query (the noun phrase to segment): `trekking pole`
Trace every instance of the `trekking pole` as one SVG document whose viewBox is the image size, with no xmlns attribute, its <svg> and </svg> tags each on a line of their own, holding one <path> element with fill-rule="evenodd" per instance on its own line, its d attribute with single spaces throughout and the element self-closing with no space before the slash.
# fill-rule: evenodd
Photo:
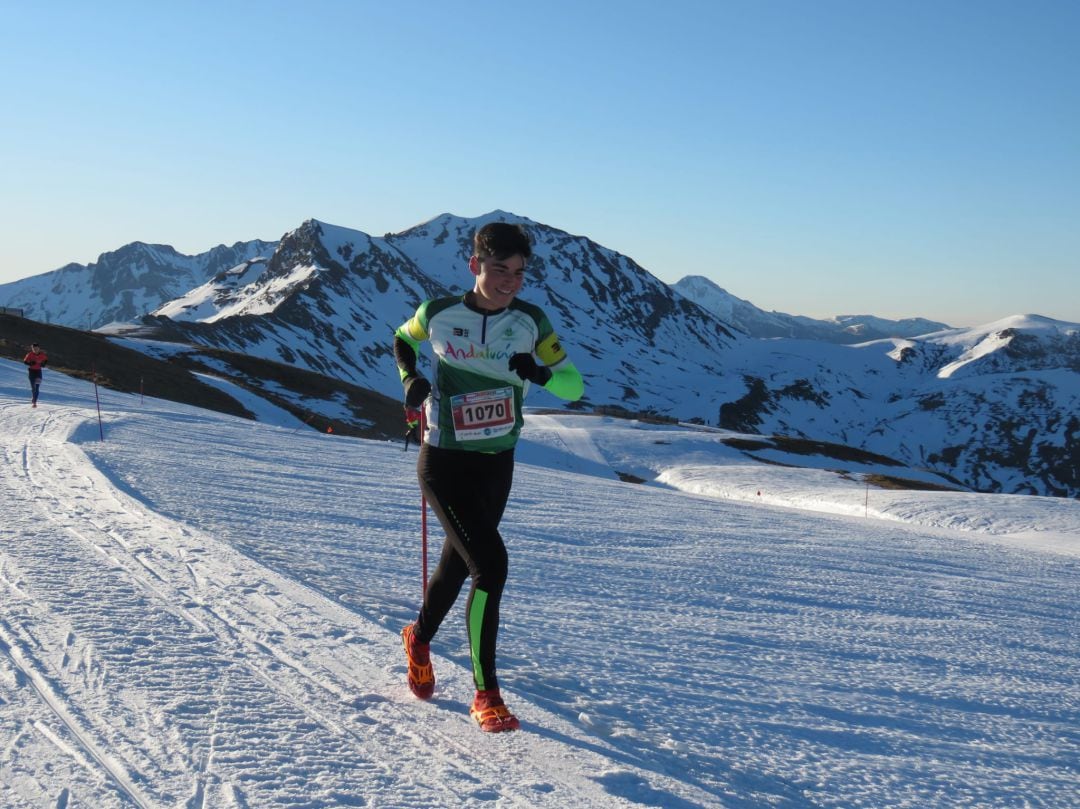
<svg viewBox="0 0 1080 809">
<path fill-rule="evenodd" d="M 421 486 L 421 520 L 422 542 L 422 595 L 421 604 L 426 594 L 428 577 L 427 518 L 427 509 L 426 496 Z M 425 412 L 421 407 L 419 424 L 420 442 L 422 446 L 425 432 Z"/>
</svg>

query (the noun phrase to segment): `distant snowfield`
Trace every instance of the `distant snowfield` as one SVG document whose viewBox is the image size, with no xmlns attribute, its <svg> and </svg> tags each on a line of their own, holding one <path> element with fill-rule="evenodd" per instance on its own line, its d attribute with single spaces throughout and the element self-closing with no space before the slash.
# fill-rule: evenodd
<svg viewBox="0 0 1080 809">
<path fill-rule="evenodd" d="M 822 458 L 816 461 L 822 468 L 788 468 L 758 463 L 721 441 L 732 433 L 706 428 L 668 427 L 567 413 L 557 417 L 545 414 L 531 416 L 519 459 L 529 459 L 532 451 L 538 463 L 572 471 L 611 476 L 613 469 L 689 493 L 730 500 L 901 522 L 928 528 L 972 532 L 1006 543 L 1076 556 L 1080 554 L 1080 502 L 1059 498 L 967 493 L 884 490 L 865 483 L 861 475 L 894 475 L 944 484 L 941 478 L 894 467 L 852 464 Z M 752 453 L 774 464 L 813 464 L 815 459 L 768 450 Z M 844 465 L 846 475 L 829 470 Z"/>
<path fill-rule="evenodd" d="M 40 408 L 31 409 L 23 366 L 4 361 L 0 366 L 0 801 L 3 807 L 606 807 L 1069 807 L 1080 793 L 1080 562 L 1080 503 L 1042 498 L 868 490 L 858 476 L 753 463 L 712 434 L 576 415 L 530 414 L 504 528 L 512 561 L 500 639 L 500 680 L 524 730 L 492 737 L 478 732 L 466 713 L 471 690 L 461 604 L 433 643 L 439 687 L 431 703 L 416 702 L 407 691 L 398 630 L 414 616 L 419 597 L 419 502 L 412 450 L 280 425 L 269 408 L 259 424 L 155 400 L 102 391 L 105 442 L 99 439 L 92 387 L 47 371 Z M 651 481 L 646 486 L 620 482 L 619 472 Z"/>
</svg>

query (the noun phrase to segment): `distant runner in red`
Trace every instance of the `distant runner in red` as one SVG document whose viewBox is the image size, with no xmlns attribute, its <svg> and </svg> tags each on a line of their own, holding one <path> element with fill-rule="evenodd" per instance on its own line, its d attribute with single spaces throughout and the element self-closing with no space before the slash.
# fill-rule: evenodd
<svg viewBox="0 0 1080 809">
<path fill-rule="evenodd" d="M 583 395 L 583 378 L 566 354 L 542 309 L 517 299 L 533 249 L 526 231 L 516 225 L 501 222 L 485 225 L 476 232 L 469 270 L 475 278 L 474 289 L 464 295 L 428 300 L 395 332 L 395 354 L 408 408 L 425 408 L 426 424 L 417 466 L 421 488 L 447 535 L 440 558 L 427 587 L 418 618 L 401 632 L 408 661 L 410 689 L 422 700 L 432 697 L 435 681 L 428 647 L 468 577 L 473 580 L 465 610 L 476 694 L 470 712 L 484 731 L 493 732 L 518 729 L 520 721 L 506 708 L 499 691 L 495 663 L 500 601 L 508 571 L 507 550 L 498 529 L 511 489 L 515 447 L 523 422 L 522 405 L 530 383 L 539 385 L 560 398 L 574 402 Z M 436 360 L 432 383 L 416 371 L 421 342 L 429 340 Z"/>
<path fill-rule="evenodd" d="M 32 406 L 36 408 L 42 379 L 42 370 L 47 363 L 48 359 L 46 354 L 37 343 L 33 343 L 30 350 L 25 356 L 23 361 L 29 368 L 29 380 L 32 391 Z"/>
</svg>

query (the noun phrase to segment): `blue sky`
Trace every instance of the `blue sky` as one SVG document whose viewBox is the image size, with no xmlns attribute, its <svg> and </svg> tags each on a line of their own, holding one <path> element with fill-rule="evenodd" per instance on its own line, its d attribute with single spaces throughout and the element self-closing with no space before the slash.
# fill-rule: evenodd
<svg viewBox="0 0 1080 809">
<path fill-rule="evenodd" d="M 95 259 L 131 241 L 166 243 L 187 254 L 252 238 L 275 239 L 310 217 L 382 236 L 447 212 L 470 217 L 501 208 L 590 238 L 633 258 L 664 281 L 700 274 L 762 308 L 817 317 L 850 314 L 928 318 L 972 326 L 1013 314 L 1032 313 L 1080 321 L 1080 2 L 923 1 L 561 2 L 532 3 L 354 2 L 0 2 L 0 95 L 5 100 L 0 139 L 0 283 Z"/>
</svg>

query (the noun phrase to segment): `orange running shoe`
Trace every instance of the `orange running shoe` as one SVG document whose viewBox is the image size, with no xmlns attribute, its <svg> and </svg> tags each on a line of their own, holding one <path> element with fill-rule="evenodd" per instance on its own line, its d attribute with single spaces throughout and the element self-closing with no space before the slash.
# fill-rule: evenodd
<svg viewBox="0 0 1080 809">
<path fill-rule="evenodd" d="M 408 670 L 407 680 L 410 689 L 417 698 L 425 700 L 430 699 L 433 694 L 435 683 L 433 667 L 430 661 L 430 644 L 417 642 L 414 633 L 416 624 L 410 624 L 401 631 L 403 644 L 407 658 Z"/>
<path fill-rule="evenodd" d="M 482 731 L 489 732 L 499 732 L 517 730 L 520 726 L 520 722 L 506 707 L 497 688 L 496 689 L 478 690 L 470 710 L 470 714 L 478 723 Z"/>
</svg>

